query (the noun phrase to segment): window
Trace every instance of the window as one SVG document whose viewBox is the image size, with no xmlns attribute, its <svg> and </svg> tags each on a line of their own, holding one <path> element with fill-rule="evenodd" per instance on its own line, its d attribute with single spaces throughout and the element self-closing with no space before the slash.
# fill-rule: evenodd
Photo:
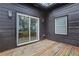
<svg viewBox="0 0 79 59">
<path fill-rule="evenodd" d="M 67 16 L 65 16 L 61 17 L 55 18 L 55 34 L 58 34 L 67 35 Z"/>
</svg>

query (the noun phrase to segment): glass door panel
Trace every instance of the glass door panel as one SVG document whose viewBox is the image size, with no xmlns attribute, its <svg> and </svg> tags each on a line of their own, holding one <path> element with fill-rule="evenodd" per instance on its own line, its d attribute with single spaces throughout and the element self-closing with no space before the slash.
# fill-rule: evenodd
<svg viewBox="0 0 79 59">
<path fill-rule="evenodd" d="M 20 15 L 19 16 L 19 24 L 18 33 L 19 31 L 18 36 L 18 44 L 25 43 L 25 42 L 29 42 L 29 17 L 24 16 Z"/>
<path fill-rule="evenodd" d="M 31 41 L 38 40 L 38 19 L 34 18 L 31 18 L 30 25 L 31 23 L 30 28 L 30 39 Z"/>
</svg>

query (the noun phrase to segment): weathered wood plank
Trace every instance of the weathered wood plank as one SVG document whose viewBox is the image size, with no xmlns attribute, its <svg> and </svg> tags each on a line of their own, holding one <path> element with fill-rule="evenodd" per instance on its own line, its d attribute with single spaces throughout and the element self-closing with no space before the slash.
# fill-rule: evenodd
<svg viewBox="0 0 79 59">
<path fill-rule="evenodd" d="M 0 56 L 79 56 L 79 47 L 74 46 L 62 43 L 54 42 L 56 41 L 47 40 L 43 40 L 32 44 L 27 45 L 13 49 L 5 51 L 0 53 Z"/>
</svg>

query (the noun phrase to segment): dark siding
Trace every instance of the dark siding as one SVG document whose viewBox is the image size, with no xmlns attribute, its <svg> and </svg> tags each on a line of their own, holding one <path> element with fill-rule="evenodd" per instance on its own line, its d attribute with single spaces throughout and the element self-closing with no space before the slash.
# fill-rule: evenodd
<svg viewBox="0 0 79 59">
<path fill-rule="evenodd" d="M 43 19 L 42 15 L 42 12 L 32 7 L 26 5 L 25 7 L 25 5 L 15 4 L 0 4 L 0 51 L 7 49 L 15 48 L 16 46 L 16 13 L 18 12 L 32 16 L 34 16 L 40 18 L 40 38 L 41 38 L 44 32 L 44 27 L 42 22 L 41 21 L 42 17 Z M 9 18 L 8 15 L 8 10 L 12 10 L 13 14 L 12 18 Z"/>
<path fill-rule="evenodd" d="M 48 38 L 52 40 L 63 42 L 75 45 L 79 46 L 79 4 L 69 4 L 67 5 L 66 5 L 62 7 L 56 9 L 51 12 L 48 17 L 47 22 L 47 27 L 48 31 L 47 29 L 48 34 Z M 54 21 L 55 17 L 65 16 L 63 15 L 67 15 L 68 17 L 68 35 L 56 35 L 55 32 L 55 19 Z"/>
</svg>

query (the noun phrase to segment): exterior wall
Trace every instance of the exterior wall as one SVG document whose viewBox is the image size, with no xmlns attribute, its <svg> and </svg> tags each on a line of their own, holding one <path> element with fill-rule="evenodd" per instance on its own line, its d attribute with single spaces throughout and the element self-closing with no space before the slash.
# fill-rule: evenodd
<svg viewBox="0 0 79 59">
<path fill-rule="evenodd" d="M 79 46 L 79 4 L 72 4 L 66 5 L 64 6 L 51 11 L 49 14 L 48 13 L 44 15 L 43 15 L 42 11 L 38 10 L 35 8 L 27 5 L 13 4 L 0 4 L 0 51 L 8 49 L 15 48 L 16 46 L 16 14 L 17 12 L 25 14 L 36 17 L 40 18 L 40 39 L 42 39 L 42 35 L 45 34 L 46 34 L 47 37 L 48 35 L 48 39 L 57 41 L 71 44 L 78 46 Z M 55 19 L 54 21 L 55 17 L 65 16 L 63 15 L 67 15 L 68 17 L 68 35 L 56 35 L 55 32 Z M 9 18 L 8 15 L 8 10 L 10 10 L 14 13 L 13 14 L 12 18 Z M 42 21 L 43 17 L 45 19 L 47 20 L 43 22 Z M 46 16 L 48 15 L 48 17 Z"/>
<path fill-rule="evenodd" d="M 52 10 L 49 14 L 47 20 L 47 28 L 48 38 L 51 40 L 53 40 L 66 43 L 68 44 L 72 44 L 78 46 L 79 46 L 79 4 L 70 4 L 63 6 L 59 8 Z M 68 35 L 59 35 L 55 34 L 55 17 L 58 17 L 63 16 L 66 15 L 68 16 Z"/>
<path fill-rule="evenodd" d="M 27 6 L 23 5 L 17 4 L 0 4 L 0 51 L 8 49 L 15 48 L 16 46 L 16 14 L 17 12 L 25 14 L 36 17 L 40 18 L 40 39 L 42 39 L 42 35 L 45 33 L 44 30 L 44 25 L 41 20 L 43 17 L 42 16 L 42 12 L 33 7 L 29 6 L 25 5 Z M 12 18 L 9 18 L 8 15 L 8 10 L 10 10 L 14 13 L 13 14 Z"/>
</svg>

